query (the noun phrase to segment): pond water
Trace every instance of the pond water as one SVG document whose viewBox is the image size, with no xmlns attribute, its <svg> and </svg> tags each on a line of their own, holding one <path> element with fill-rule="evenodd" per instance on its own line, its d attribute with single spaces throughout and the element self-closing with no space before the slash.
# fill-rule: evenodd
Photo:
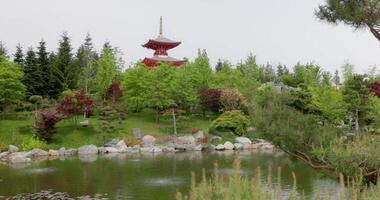
<svg viewBox="0 0 380 200">
<path fill-rule="evenodd" d="M 66 192 L 72 196 L 77 196 L 101 194 L 105 194 L 109 199 L 164 200 L 174 199 L 177 190 L 187 194 L 190 184 L 191 172 L 196 172 L 199 181 L 203 167 L 209 174 L 214 170 L 213 163 L 218 160 L 220 172 L 226 175 L 234 173 L 232 164 L 235 158 L 240 158 L 242 174 L 248 176 L 254 176 L 257 167 L 261 168 L 263 183 L 270 167 L 274 173 L 277 167 L 281 167 L 282 176 L 281 181 L 281 186 L 286 193 L 292 186 L 293 180 L 291 172 L 296 172 L 297 178 L 298 192 L 304 194 L 308 197 L 312 197 L 318 194 L 335 193 L 339 189 L 336 181 L 325 177 L 308 166 L 281 153 L 243 151 L 243 152 L 226 152 L 202 152 L 167 154 L 113 154 L 102 156 L 80 157 L 41 161 L 27 165 L 16 166 L 0 165 L 0 196 L 6 197 L 22 193 L 32 193 L 50 189 L 55 192 Z"/>
</svg>

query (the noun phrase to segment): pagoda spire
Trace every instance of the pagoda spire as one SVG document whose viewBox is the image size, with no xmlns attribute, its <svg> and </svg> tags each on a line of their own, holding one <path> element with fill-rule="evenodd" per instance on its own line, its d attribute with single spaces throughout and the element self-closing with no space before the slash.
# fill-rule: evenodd
<svg viewBox="0 0 380 200">
<path fill-rule="evenodd" d="M 160 16 L 160 22 L 159 35 L 162 36 L 163 34 L 163 27 L 162 16 Z"/>
</svg>

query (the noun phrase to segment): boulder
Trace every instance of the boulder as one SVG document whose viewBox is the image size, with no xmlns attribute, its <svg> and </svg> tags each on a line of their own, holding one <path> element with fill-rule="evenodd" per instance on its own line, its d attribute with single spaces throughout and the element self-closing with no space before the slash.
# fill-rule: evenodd
<svg viewBox="0 0 380 200">
<path fill-rule="evenodd" d="M 103 154 L 114 153 L 119 153 L 118 149 L 117 149 L 113 147 L 100 147 L 98 148 L 99 152 L 99 153 Z"/>
<path fill-rule="evenodd" d="M 156 139 L 156 138 L 150 135 L 145 135 L 142 139 L 143 147 L 149 147 L 154 146 Z"/>
<path fill-rule="evenodd" d="M 219 144 L 215 147 L 215 151 L 216 150 L 220 151 L 225 149 L 224 145 L 223 144 Z"/>
<path fill-rule="evenodd" d="M 64 156 L 65 154 L 66 149 L 63 147 L 62 147 L 58 150 L 59 156 Z"/>
<path fill-rule="evenodd" d="M 175 152 L 175 148 L 174 147 L 170 147 L 166 146 L 162 148 L 162 151 L 165 152 Z"/>
<path fill-rule="evenodd" d="M 143 147 L 139 149 L 141 150 L 139 151 L 144 152 L 149 152 L 151 148 L 149 147 Z"/>
<path fill-rule="evenodd" d="M 50 149 L 48 152 L 49 156 L 59 156 L 59 151 Z"/>
<path fill-rule="evenodd" d="M 235 140 L 237 143 L 240 143 L 244 145 L 245 144 L 252 144 L 252 142 L 249 138 L 245 137 L 236 137 Z"/>
<path fill-rule="evenodd" d="M 235 143 L 234 146 L 235 149 L 238 150 L 242 150 L 244 146 L 243 144 L 239 143 Z"/>
<path fill-rule="evenodd" d="M 195 137 L 194 137 L 190 135 L 191 136 L 186 136 L 178 137 L 175 139 L 175 143 L 178 144 L 195 144 L 196 142 L 196 141 Z"/>
<path fill-rule="evenodd" d="M 123 153 L 131 151 L 131 149 L 129 149 L 125 142 L 123 141 L 125 140 L 121 140 L 116 144 L 115 148 L 121 153 Z"/>
<path fill-rule="evenodd" d="M 13 145 L 9 145 L 8 150 L 9 154 L 10 153 L 18 152 L 19 150 L 19 148 Z"/>
<path fill-rule="evenodd" d="M 112 139 L 112 140 L 108 142 L 103 146 L 106 147 L 115 147 L 119 141 L 119 139 Z"/>
<path fill-rule="evenodd" d="M 78 151 L 79 150 L 75 149 L 71 148 L 72 149 L 68 149 L 64 151 L 64 155 L 70 155 L 68 156 L 77 155 Z"/>
<path fill-rule="evenodd" d="M 195 151 L 202 151 L 203 148 L 201 144 L 198 145 L 194 146 L 193 146 L 192 150 Z"/>
<path fill-rule="evenodd" d="M 243 149 L 258 149 L 259 146 L 256 144 L 243 144 Z"/>
<path fill-rule="evenodd" d="M 48 152 L 37 148 L 35 149 L 30 150 L 32 151 L 27 152 L 26 157 L 33 158 L 33 157 L 37 157 L 48 156 L 49 155 Z"/>
<path fill-rule="evenodd" d="M 81 155 L 96 154 L 98 154 L 98 148 L 94 145 L 87 145 L 80 147 L 78 150 L 78 154 Z"/>
<path fill-rule="evenodd" d="M 158 153 L 162 152 L 162 149 L 158 147 L 151 147 L 149 152 L 154 153 Z"/>
<path fill-rule="evenodd" d="M 234 148 L 234 146 L 231 142 L 227 141 L 224 143 L 224 146 L 225 150 L 233 150 Z"/>
<path fill-rule="evenodd" d="M 10 153 L 11 152 L 4 152 L 0 153 L 0 159 L 7 157 Z"/>
<path fill-rule="evenodd" d="M 262 146 L 262 150 L 263 149 L 271 150 L 274 149 L 274 145 L 270 144 L 266 144 Z"/>
<path fill-rule="evenodd" d="M 25 152 L 14 152 L 16 153 L 11 153 L 8 157 L 8 162 L 12 164 L 19 163 L 24 163 L 31 162 L 31 158 L 27 157 L 27 153 Z"/>
</svg>

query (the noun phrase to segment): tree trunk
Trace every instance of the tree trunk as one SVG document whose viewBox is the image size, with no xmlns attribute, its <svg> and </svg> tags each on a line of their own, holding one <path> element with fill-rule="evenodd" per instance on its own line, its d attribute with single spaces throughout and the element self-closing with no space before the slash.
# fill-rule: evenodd
<svg viewBox="0 0 380 200">
<path fill-rule="evenodd" d="M 176 120 L 175 111 L 176 110 L 172 109 L 173 122 L 174 134 L 176 137 L 177 133 Z"/>
<path fill-rule="evenodd" d="M 355 128 L 356 132 L 358 132 L 360 127 L 359 126 L 359 111 L 360 110 L 356 109 L 355 120 Z"/>
</svg>

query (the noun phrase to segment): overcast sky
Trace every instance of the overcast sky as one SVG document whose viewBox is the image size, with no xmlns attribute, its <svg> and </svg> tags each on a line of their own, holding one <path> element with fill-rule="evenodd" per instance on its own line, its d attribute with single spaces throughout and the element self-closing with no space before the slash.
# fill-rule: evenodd
<svg viewBox="0 0 380 200">
<path fill-rule="evenodd" d="M 169 38 L 182 41 L 180 46 L 168 53 L 172 56 L 178 58 L 187 57 L 191 59 L 196 55 L 198 48 L 206 49 L 213 65 L 219 58 L 228 60 L 235 63 L 245 59 L 251 52 L 256 55 L 259 63 L 264 64 L 268 62 L 274 64 L 281 63 L 292 66 L 299 61 L 303 63 L 314 61 L 325 69 L 331 71 L 338 69 L 346 62 L 350 62 L 356 66 L 357 71 L 364 72 L 371 66 L 380 66 L 380 43 L 367 31 L 355 31 L 350 27 L 342 25 L 334 26 L 319 21 L 314 15 L 314 10 L 324 0 L 133 0 L 0 0 L 1 9 L 0 16 L 0 38 L 12 53 L 19 42 L 23 47 L 35 46 L 42 39 L 46 40 L 49 50 L 55 50 L 60 35 L 64 31 L 68 31 L 75 49 L 81 44 L 88 31 L 91 35 L 98 50 L 105 41 L 121 48 L 127 63 L 135 62 L 143 57 L 152 55 L 152 51 L 145 49 L 140 46 L 150 38 L 157 36 L 159 29 L 159 18 L 162 14 L 164 21 L 164 35 Z"/>
</svg>

